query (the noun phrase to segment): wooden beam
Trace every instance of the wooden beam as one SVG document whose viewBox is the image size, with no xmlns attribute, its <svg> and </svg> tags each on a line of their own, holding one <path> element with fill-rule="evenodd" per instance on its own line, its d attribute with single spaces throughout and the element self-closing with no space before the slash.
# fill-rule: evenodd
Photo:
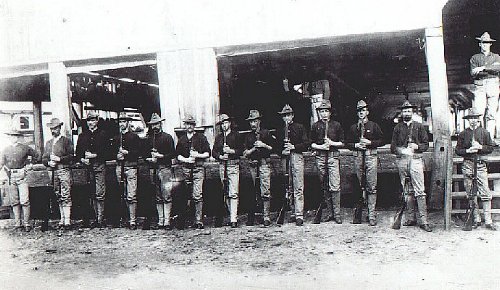
<svg viewBox="0 0 500 290">
<path fill-rule="evenodd" d="M 451 117 L 448 102 L 448 90 L 446 70 L 446 65 L 444 55 L 444 47 L 442 27 L 436 28 L 429 28 L 425 30 L 426 44 L 426 54 L 429 73 L 429 85 L 431 98 L 432 118 L 432 131 L 434 140 L 433 165 L 431 179 L 430 207 L 435 208 L 440 208 L 444 200 L 445 224 L 445 229 L 450 230 L 451 214 L 451 203 L 452 181 L 451 177 L 452 173 L 452 145 L 450 135 L 449 121 Z"/>
<path fill-rule="evenodd" d="M 69 95 L 68 90 L 68 78 L 64 64 L 61 62 L 56 63 L 49 63 L 49 71 L 50 93 L 50 97 L 53 116 L 58 118 L 64 123 L 61 134 L 67 137 L 72 140 L 72 131 L 71 108 L 71 104 Z"/>
</svg>

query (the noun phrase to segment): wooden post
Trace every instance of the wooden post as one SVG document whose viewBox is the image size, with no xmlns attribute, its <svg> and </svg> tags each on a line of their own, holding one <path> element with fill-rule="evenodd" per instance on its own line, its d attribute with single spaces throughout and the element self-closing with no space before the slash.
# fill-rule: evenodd
<svg viewBox="0 0 500 290">
<path fill-rule="evenodd" d="M 430 206 L 433 208 L 441 208 L 444 199 L 445 225 L 445 229 L 450 229 L 451 211 L 452 159 L 453 151 L 451 143 L 449 123 L 450 115 L 448 101 L 448 88 L 446 70 L 446 65 L 444 55 L 444 47 L 442 27 L 436 28 L 428 28 L 425 30 L 426 48 L 426 53 L 429 75 L 429 84 L 431 99 L 433 140 L 434 144 L 433 161 L 431 183 L 431 193 Z"/>
<path fill-rule="evenodd" d="M 43 131 L 42 116 L 42 112 L 41 101 L 37 100 L 36 99 L 33 103 L 33 109 L 34 131 L 34 138 L 35 148 L 39 153 L 43 153 L 44 149 Z"/>
<path fill-rule="evenodd" d="M 174 128 L 182 125 L 182 119 L 187 114 L 193 115 L 197 122 L 197 126 L 212 127 L 215 123 L 215 115 L 219 110 L 219 95 L 217 62 L 215 53 L 212 48 L 206 48 L 202 49 L 197 49 L 167 52 L 161 52 L 157 54 L 157 65 L 159 84 L 160 106 L 162 118 L 166 118 L 164 125 L 164 130 L 174 136 Z M 214 137 L 213 128 L 206 132 L 209 143 L 213 143 Z"/>
<path fill-rule="evenodd" d="M 50 97 L 53 115 L 53 117 L 57 117 L 64 123 L 61 134 L 67 137 L 72 141 L 72 130 L 71 113 L 70 115 L 71 107 L 70 98 L 68 92 L 68 80 L 66 70 L 66 68 L 62 62 L 55 63 L 48 63 L 49 72 L 50 92 Z"/>
</svg>

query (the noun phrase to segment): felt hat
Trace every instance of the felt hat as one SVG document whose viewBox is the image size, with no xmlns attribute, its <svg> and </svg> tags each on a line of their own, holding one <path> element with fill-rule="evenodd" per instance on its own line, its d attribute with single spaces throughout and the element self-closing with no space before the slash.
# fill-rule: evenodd
<svg viewBox="0 0 500 290">
<path fill-rule="evenodd" d="M 482 115 L 477 108 L 473 107 L 471 108 L 469 108 L 467 112 L 467 115 L 464 116 L 463 119 L 468 119 L 477 118 L 481 116 L 483 116 Z"/>
<path fill-rule="evenodd" d="M 365 101 L 363 100 L 359 100 L 357 103 L 356 110 L 358 111 L 362 109 L 367 107 L 367 105 Z"/>
<path fill-rule="evenodd" d="M 46 124 L 48 128 L 49 127 L 51 129 L 58 127 L 63 125 L 63 122 L 59 120 L 61 119 L 56 118 L 52 118 L 49 123 Z"/>
<path fill-rule="evenodd" d="M 262 116 L 258 110 L 250 110 L 248 118 L 245 119 L 248 121 L 262 118 Z"/>
<path fill-rule="evenodd" d="M 326 109 L 330 110 L 331 108 L 331 104 L 329 100 L 324 99 L 320 102 L 322 103 L 315 109 L 317 110 Z"/>
<path fill-rule="evenodd" d="M 479 42 L 483 42 L 488 43 L 495 42 L 496 40 L 491 38 L 489 33 L 488 32 L 484 32 L 480 37 L 476 37 L 476 38 Z"/>
<path fill-rule="evenodd" d="M 156 113 L 152 113 L 152 115 L 150 121 L 148 123 L 149 125 L 159 123 L 162 121 L 166 120 L 165 119 L 160 117 L 159 114 Z"/>
<path fill-rule="evenodd" d="M 229 121 L 233 119 L 226 114 L 221 114 L 219 117 L 219 121 L 218 119 L 217 125 L 219 125 L 223 123 L 225 121 Z"/>
<path fill-rule="evenodd" d="M 286 114 L 290 114 L 294 113 L 294 112 L 290 105 L 288 104 L 286 104 L 281 111 L 282 112 L 278 112 L 278 114 L 282 115 Z"/>
</svg>

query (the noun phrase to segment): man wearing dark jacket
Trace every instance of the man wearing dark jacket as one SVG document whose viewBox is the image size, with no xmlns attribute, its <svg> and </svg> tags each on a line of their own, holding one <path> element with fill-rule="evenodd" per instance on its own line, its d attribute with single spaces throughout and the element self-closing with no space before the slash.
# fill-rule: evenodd
<svg viewBox="0 0 500 290">
<path fill-rule="evenodd" d="M 426 196 L 424 182 L 424 164 L 422 158 L 422 154 L 429 148 L 428 136 L 427 131 L 421 123 L 412 120 L 413 113 L 416 106 L 412 105 L 409 101 L 405 101 L 401 108 L 402 121 L 396 125 L 393 131 L 391 146 L 391 152 L 397 156 L 397 163 L 402 187 L 404 188 L 406 176 L 410 176 L 411 184 L 409 192 L 405 192 L 406 206 L 407 211 L 404 226 L 413 226 L 417 225 L 415 213 L 415 197 L 417 200 L 418 209 L 420 220 L 420 228 L 428 232 L 432 231 L 428 223 L 427 216 Z"/>
<path fill-rule="evenodd" d="M 369 223 L 371 227 L 376 225 L 376 215 L 375 211 L 377 195 L 377 166 L 378 162 L 377 153 L 377 147 L 382 146 L 382 131 L 378 124 L 368 119 L 369 112 L 368 107 L 365 101 L 361 100 L 357 102 L 357 110 L 358 122 L 352 125 L 349 132 L 348 139 L 346 144 L 349 149 L 353 150 L 355 158 L 355 169 L 359 182 L 362 182 L 362 171 L 365 170 L 366 184 L 360 185 L 366 188 L 367 196 L 362 198 L 367 198 Z M 362 164 L 364 164 L 365 168 L 362 168 Z"/>
<path fill-rule="evenodd" d="M 303 226 L 304 206 L 304 161 L 303 152 L 307 151 L 310 145 L 310 143 L 305 129 L 303 125 L 293 121 L 294 117 L 294 111 L 287 103 L 279 113 L 282 117 L 285 124 L 284 128 L 278 132 L 278 146 L 282 151 L 280 152 L 283 157 L 288 157 L 290 161 L 290 167 L 292 182 L 294 202 L 294 212 L 291 217 L 295 216 L 295 221 L 297 226 Z M 286 128 L 289 132 L 284 132 Z"/>
<path fill-rule="evenodd" d="M 488 154 L 492 153 L 494 144 L 488 131 L 479 126 L 480 122 L 479 119 L 482 114 L 475 108 L 470 108 L 468 114 L 462 118 L 469 120 L 470 127 L 461 132 L 458 137 L 456 149 L 457 154 L 464 157 L 462 169 L 464 177 L 464 183 L 468 197 L 475 204 L 474 219 L 474 223 L 473 227 L 476 228 L 481 225 L 481 218 L 479 213 L 478 200 L 478 196 L 481 199 L 485 222 L 485 227 L 491 230 L 496 230 L 496 225 L 492 222 L 491 211 L 491 202 L 492 196 L 488 186 L 488 176 L 487 165 L 482 157 Z M 477 195 L 471 197 L 474 157 L 477 153 L 478 157 L 477 166 Z"/>
<path fill-rule="evenodd" d="M 140 155 L 141 141 L 140 137 L 135 133 L 131 131 L 129 122 L 133 119 L 129 117 L 123 112 L 119 114 L 119 127 L 120 133 L 113 138 L 114 149 L 113 151 L 116 155 L 117 162 L 116 171 L 117 180 L 126 187 L 126 198 L 129 215 L 129 228 L 133 230 L 137 229 L 136 221 L 137 199 L 137 171 L 138 159 Z"/>
<path fill-rule="evenodd" d="M 84 130 L 79 136 L 76 148 L 76 159 L 86 165 L 89 172 L 91 190 L 90 195 L 90 203 L 94 212 L 96 219 L 91 225 L 92 226 L 104 227 L 104 206 L 106 193 L 105 174 L 105 159 L 109 150 L 109 141 L 105 132 L 98 126 L 99 114 L 95 111 L 90 111 L 87 115 L 87 122 L 88 130 Z"/>
</svg>

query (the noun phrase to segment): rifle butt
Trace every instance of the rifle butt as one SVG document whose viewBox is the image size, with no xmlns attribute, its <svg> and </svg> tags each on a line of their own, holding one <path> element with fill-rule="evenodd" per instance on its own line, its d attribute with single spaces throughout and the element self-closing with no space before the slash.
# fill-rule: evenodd
<svg viewBox="0 0 500 290">
<path fill-rule="evenodd" d="M 400 208 L 402 209 L 399 209 L 394 218 L 394 221 L 391 227 L 392 229 L 399 230 L 401 228 L 402 216 L 404 211 L 404 207 Z"/>
</svg>

